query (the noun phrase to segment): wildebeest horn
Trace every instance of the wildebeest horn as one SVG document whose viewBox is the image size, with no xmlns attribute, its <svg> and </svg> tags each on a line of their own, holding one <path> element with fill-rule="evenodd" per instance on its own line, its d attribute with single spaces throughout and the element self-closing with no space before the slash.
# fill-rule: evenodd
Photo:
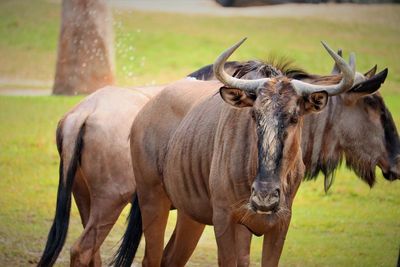
<svg viewBox="0 0 400 267">
<path fill-rule="evenodd" d="M 332 75 L 336 75 L 340 74 L 340 70 L 337 64 L 335 63 L 333 68 L 331 72 Z M 343 49 L 339 48 L 337 53 L 341 58 L 342 56 L 342 50 Z"/>
<path fill-rule="evenodd" d="M 349 90 L 352 86 L 354 81 L 355 71 L 355 57 L 354 53 L 351 53 L 350 56 L 349 64 L 339 55 L 332 50 L 325 42 L 321 42 L 324 47 L 331 56 L 335 61 L 342 74 L 342 79 L 338 84 L 330 85 L 317 85 L 311 84 L 297 80 L 292 80 L 291 82 L 294 88 L 299 95 L 307 95 L 316 92 L 325 91 L 328 95 L 332 96 L 340 94 Z"/>
<path fill-rule="evenodd" d="M 247 91 L 254 91 L 266 82 L 270 80 L 270 78 L 266 78 L 253 80 L 245 80 L 236 78 L 231 76 L 226 73 L 224 69 L 224 65 L 227 60 L 230 56 L 247 38 L 244 38 L 236 44 L 231 47 L 222 53 L 216 60 L 213 65 L 213 70 L 215 75 L 218 80 L 228 87 L 235 88 Z"/>
</svg>

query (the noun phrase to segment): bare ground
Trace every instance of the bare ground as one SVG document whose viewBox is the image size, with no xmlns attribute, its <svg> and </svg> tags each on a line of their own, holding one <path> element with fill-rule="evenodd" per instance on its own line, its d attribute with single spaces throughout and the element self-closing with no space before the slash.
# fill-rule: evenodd
<svg viewBox="0 0 400 267">
<path fill-rule="evenodd" d="M 285 4 L 271 5 L 224 8 L 212 0 L 154 0 L 150 1 L 146 0 L 114 0 L 109 3 L 117 9 L 129 9 L 142 11 L 155 12 L 177 13 L 193 15 L 230 16 L 257 17 L 295 17 L 299 18 L 316 17 L 328 20 L 356 22 L 370 21 L 372 20 L 377 23 L 397 23 L 400 19 L 400 5 L 388 4 L 336 4 L 332 3 L 318 4 Z"/>
</svg>

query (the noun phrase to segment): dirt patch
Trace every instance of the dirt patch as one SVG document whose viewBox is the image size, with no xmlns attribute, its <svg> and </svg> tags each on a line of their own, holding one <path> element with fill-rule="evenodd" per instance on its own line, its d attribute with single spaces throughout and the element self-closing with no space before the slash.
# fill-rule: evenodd
<svg viewBox="0 0 400 267">
<path fill-rule="evenodd" d="M 46 96 L 51 95 L 51 90 L 49 89 L 21 89 L 5 88 L 1 88 L 0 91 L 0 95 L 17 96 Z"/>
<path fill-rule="evenodd" d="M 128 9 L 144 11 L 156 12 L 177 13 L 193 15 L 193 14 L 230 17 L 231 16 L 256 17 L 295 17 L 300 18 L 313 17 L 317 17 L 322 19 L 338 21 L 361 22 L 365 21 L 397 25 L 400 20 L 400 5 L 390 4 L 335 4 L 331 3 L 317 4 L 284 4 L 242 7 L 237 7 L 225 8 L 219 5 L 214 0 L 171 0 L 167 1 L 163 0 L 138 0 L 134 1 L 126 0 L 114 0 L 109 3 L 115 8 L 120 9 Z"/>
</svg>

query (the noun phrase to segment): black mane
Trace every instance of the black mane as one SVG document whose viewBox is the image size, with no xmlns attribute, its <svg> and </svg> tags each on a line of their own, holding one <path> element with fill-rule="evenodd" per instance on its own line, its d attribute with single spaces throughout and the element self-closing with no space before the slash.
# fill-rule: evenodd
<svg viewBox="0 0 400 267">
<path fill-rule="evenodd" d="M 292 60 L 289 60 L 285 58 L 271 58 L 266 61 L 256 60 L 252 60 L 244 62 L 239 63 L 233 76 L 240 78 L 247 74 L 253 72 L 256 78 L 272 77 L 276 76 L 283 75 L 289 78 L 298 79 L 310 78 L 313 76 L 308 73 L 302 69 L 295 66 Z"/>
<path fill-rule="evenodd" d="M 240 78 L 250 73 L 254 76 L 251 78 L 259 78 L 272 77 L 282 75 L 289 77 L 287 78 L 300 79 L 312 78 L 315 76 L 308 73 L 302 69 L 294 66 L 293 61 L 283 58 L 272 58 L 265 61 L 257 60 L 253 60 L 241 62 L 237 61 L 229 61 L 225 63 L 225 70 L 230 74 L 235 77 Z M 194 72 L 188 75 L 188 77 L 192 77 L 201 80 L 210 80 L 215 79 L 213 71 L 213 65 L 211 64 L 206 66 L 205 66 Z"/>
</svg>

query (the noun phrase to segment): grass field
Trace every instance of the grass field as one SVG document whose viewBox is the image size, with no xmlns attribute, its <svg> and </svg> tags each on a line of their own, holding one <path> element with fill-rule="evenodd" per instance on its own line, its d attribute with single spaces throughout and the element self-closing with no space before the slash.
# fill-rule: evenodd
<svg viewBox="0 0 400 267">
<path fill-rule="evenodd" d="M 296 19 L 284 18 L 224 18 L 115 11 L 115 20 L 117 71 L 117 82 L 123 85 L 136 85 L 148 83 L 164 83 L 179 78 L 203 65 L 210 63 L 221 50 L 245 36 L 250 38 L 238 52 L 234 59 L 265 58 L 272 54 L 295 58 L 297 63 L 311 72 L 328 73 L 331 68 L 331 60 L 322 49 L 319 40 L 324 39 L 333 47 L 344 47 L 346 57 L 349 51 L 358 52 L 358 70 L 365 70 L 377 63 L 379 68 L 388 67 L 390 72 L 382 92 L 397 124 L 400 125 L 400 56 L 398 49 L 400 42 L 400 6 L 393 6 L 391 13 L 377 19 L 373 17 L 357 22 L 325 20 L 321 18 Z M 281 266 L 395 266 L 400 246 L 400 182 L 389 183 L 379 175 L 378 183 L 372 190 L 348 170 L 340 169 L 333 187 L 327 195 L 323 191 L 323 179 L 303 183 L 295 201 L 293 218 L 282 257 Z M 54 133 L 58 119 L 82 97 L 18 97 L 0 96 L 0 266 L 27 266 L 35 264 L 42 250 L 53 216 L 58 180 L 58 156 L 56 150 Z M 52 80 L 56 53 L 60 5 L 52 1 L 2 0 L 0 4 L 0 78 L 47 81 Z M 216 266 L 216 248 L 212 228 L 208 227 L 189 265 L 194 266 Z M 69 248 L 81 231 L 80 220 L 75 205 L 72 210 L 69 237 L 57 265 L 66 267 L 69 263 Z M 111 256 L 124 229 L 126 210 L 102 248 L 102 253 L 106 259 Z M 261 254 L 261 238 L 255 238 L 252 247 L 252 264 L 259 265 Z M 169 225 L 169 232 L 174 224 L 172 220 Z"/>
</svg>

